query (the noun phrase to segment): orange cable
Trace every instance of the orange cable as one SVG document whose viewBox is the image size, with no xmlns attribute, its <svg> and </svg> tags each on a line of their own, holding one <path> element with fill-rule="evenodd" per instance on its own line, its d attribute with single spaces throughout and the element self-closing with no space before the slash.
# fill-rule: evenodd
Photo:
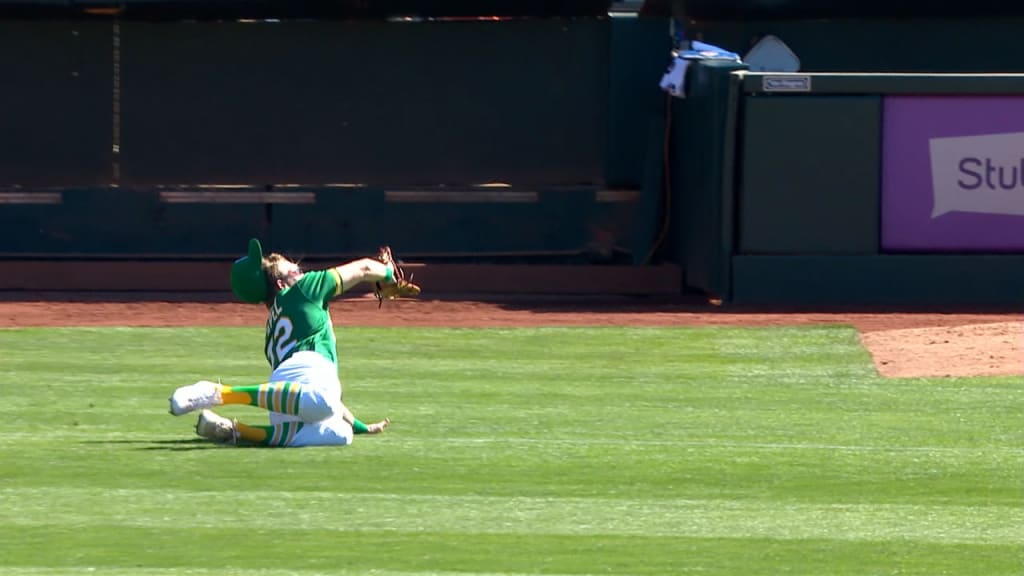
<svg viewBox="0 0 1024 576">
<path fill-rule="evenodd" d="M 664 242 L 670 228 L 671 216 L 670 212 L 672 191 L 671 186 L 670 163 L 671 137 L 672 95 L 666 92 L 666 118 L 663 142 L 663 162 L 664 178 L 663 201 L 664 217 L 662 225 L 654 244 L 641 264 L 645 265 L 649 264 L 654 255 Z"/>
</svg>

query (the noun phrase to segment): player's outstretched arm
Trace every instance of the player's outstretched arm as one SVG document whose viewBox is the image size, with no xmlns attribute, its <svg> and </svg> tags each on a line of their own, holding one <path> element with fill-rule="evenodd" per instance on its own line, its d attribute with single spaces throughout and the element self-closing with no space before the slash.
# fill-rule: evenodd
<svg viewBox="0 0 1024 576">
<path fill-rule="evenodd" d="M 362 258 L 336 267 L 342 283 L 342 292 L 347 291 L 355 286 L 364 282 L 384 282 L 393 277 L 394 273 L 393 265 L 387 264 L 372 258 Z"/>
<path fill-rule="evenodd" d="M 364 258 L 335 267 L 341 281 L 341 289 L 339 293 L 347 291 L 362 282 L 372 282 L 374 286 L 374 292 L 381 304 L 386 299 L 418 296 L 421 292 L 420 287 L 412 282 L 411 276 L 407 279 L 399 262 L 395 260 L 389 246 L 380 247 L 377 258 Z"/>
<path fill-rule="evenodd" d="M 355 434 L 380 434 L 391 422 L 389 418 L 370 424 L 366 424 L 356 418 L 349 408 L 343 405 L 341 415 L 344 420 L 351 425 Z"/>
<path fill-rule="evenodd" d="M 365 433 L 372 434 L 378 434 L 384 431 L 385 428 L 390 425 L 390 418 L 384 418 L 386 419 L 373 423 L 365 425 L 367 429 Z"/>
</svg>

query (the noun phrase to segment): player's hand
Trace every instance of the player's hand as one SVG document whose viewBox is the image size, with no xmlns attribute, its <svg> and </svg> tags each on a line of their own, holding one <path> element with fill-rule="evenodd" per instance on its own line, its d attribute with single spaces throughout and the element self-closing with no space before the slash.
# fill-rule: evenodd
<svg viewBox="0 0 1024 576">
<path fill-rule="evenodd" d="M 385 418 L 384 420 L 374 423 L 367 425 L 367 434 L 378 434 L 384 431 L 384 430 L 390 423 L 390 418 Z"/>
</svg>

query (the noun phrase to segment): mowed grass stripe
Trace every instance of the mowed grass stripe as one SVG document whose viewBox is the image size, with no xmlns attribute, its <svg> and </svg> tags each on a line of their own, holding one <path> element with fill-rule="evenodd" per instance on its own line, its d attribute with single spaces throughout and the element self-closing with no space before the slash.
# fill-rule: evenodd
<svg viewBox="0 0 1024 576">
<path fill-rule="evenodd" d="M 189 575 L 201 576 L 205 575 L 228 576 L 238 574 L 253 576 L 315 576 L 324 574 L 324 571 L 314 570 L 268 569 L 246 569 L 242 571 L 221 568 L 211 569 L 194 568 L 180 569 L 104 566 L 103 575 L 116 576 L 144 576 Z M 385 570 L 351 571 L 340 568 L 330 573 L 342 575 L 348 574 L 367 576 L 527 576 L 527 573 L 465 572 L 418 572 Z M 41 567 L 10 567 L 0 570 L 0 574 L 11 576 L 82 576 L 96 573 L 95 567 L 71 568 L 51 566 Z M 576 574 L 555 574 L 547 573 L 546 576 L 580 576 Z"/>
<path fill-rule="evenodd" d="M 79 566 L 101 575 L 109 566 L 122 571 L 128 562 L 118 546 L 102 536 L 117 542 L 146 542 L 130 556 L 135 568 L 170 567 L 177 573 L 209 573 L 211 566 L 220 567 L 219 574 L 247 574 L 250 566 L 257 573 L 277 566 L 287 574 L 360 575 L 403 573 L 422 575 L 464 573 L 498 576 L 512 574 L 557 575 L 561 574 L 639 576 L 730 574 L 748 576 L 773 575 L 834 576 L 883 574 L 1019 576 L 1019 546 L 920 543 L 911 541 L 852 542 L 848 541 L 715 538 L 506 535 L 430 532 L 324 532 L 292 527 L 286 530 L 265 525 L 236 527 L 245 538 L 224 540 L 225 528 L 146 529 L 113 527 L 101 533 L 71 529 L 64 530 L 21 528 L 12 542 L 23 549 L 33 549 L 47 562 L 34 565 L 17 564 L 15 568 Z"/>
<path fill-rule="evenodd" d="M 449 532 L 546 535 L 665 536 L 801 539 L 880 540 L 895 538 L 925 542 L 1010 544 L 1024 541 L 1024 509 L 1004 506 L 846 505 L 811 505 L 803 503 L 669 500 L 653 498 L 527 498 L 351 493 L 342 499 L 333 493 L 298 491 L 211 491 L 36 489 L 0 489 L 0 524 L 15 526 L 76 526 L 87 529 L 103 526 L 175 527 L 183 525 L 215 528 L 227 517 L 241 525 L 258 524 L 268 517 L 287 517 L 305 530 L 352 531 Z M 360 518 L 355 526 L 349 519 Z"/>
<path fill-rule="evenodd" d="M 26 444 L 39 449 L 11 463 L 17 468 L 5 474 L 6 487 L 60 487 L 72 476 L 76 486 L 122 489 L 151 484 L 159 476 L 157 484 L 204 491 L 212 483 L 246 485 L 267 469 L 306 470 L 321 467 L 335 474 L 308 474 L 300 488 L 309 491 L 367 491 L 348 477 L 365 469 L 389 471 L 374 478 L 374 490 L 406 495 L 434 494 L 459 496 L 470 486 L 474 495 L 541 498 L 571 496 L 630 499 L 639 497 L 672 500 L 794 501 L 817 505 L 878 504 L 1021 506 L 1020 477 L 1024 457 L 916 453 L 854 452 L 700 448 L 581 446 L 499 444 L 495 446 L 457 443 L 438 450 L 439 442 L 402 442 L 394 432 L 388 437 L 358 443 L 342 453 L 328 449 L 307 451 L 300 454 L 231 450 L 191 440 L 127 441 L 123 445 L 91 444 L 80 449 L 74 458 L 57 459 L 38 441 Z M 99 467 L 117 472 L 115 477 L 97 476 L 91 472 Z M 147 455 L 143 465 L 125 466 L 137 454 Z M 729 462 L 729 474 L 723 481 L 723 461 Z"/>
<path fill-rule="evenodd" d="M 256 574 L 481 574 L 506 575 L 826 574 L 1019 575 L 1024 506 L 1019 474 L 1024 467 L 1024 386 L 1019 378 L 883 380 L 849 326 L 794 328 L 363 329 L 338 330 L 346 402 L 366 418 L 393 416 L 392 430 L 343 449 L 241 450 L 212 446 L 194 438 L 193 419 L 166 415 L 166 398 L 174 386 L 205 378 L 252 384 L 266 376 L 262 328 L 0 330 L 1 375 L 6 395 L 0 427 L 0 574 L 31 571 Z M 264 415 L 251 407 L 228 407 L 229 415 L 259 424 Z"/>
<path fill-rule="evenodd" d="M 207 575 L 222 576 L 240 575 L 245 576 L 322 576 L 325 571 L 319 570 L 268 569 L 252 569 L 236 570 L 220 568 L 213 569 L 193 568 L 153 568 L 104 566 L 102 572 L 105 576 L 175 576 L 182 575 L 203 576 Z M 356 576 L 529 576 L 535 573 L 487 572 L 476 572 L 402 571 L 370 569 L 354 571 L 340 567 L 329 572 L 341 576 L 349 575 Z M 96 575 L 95 567 L 73 568 L 47 566 L 45 567 L 11 567 L 0 569 L 0 574 L 8 576 L 81 576 Z M 577 573 L 566 574 L 545 573 L 545 576 L 581 576 Z"/>
<path fill-rule="evenodd" d="M 560 449 L 601 448 L 634 451 L 647 449 L 682 448 L 705 448 L 715 450 L 734 450 L 744 452 L 752 450 L 763 450 L 779 452 L 806 451 L 903 454 L 908 453 L 955 458 L 970 456 L 1024 456 L 1024 448 L 1005 447 L 899 446 L 844 445 L 811 443 L 777 443 L 701 440 L 694 441 L 674 440 L 638 439 L 630 437 L 628 447 L 623 447 L 623 438 L 630 436 L 626 430 L 619 433 L 612 432 L 601 438 L 588 439 L 570 438 L 485 438 L 444 436 L 445 444 L 460 446 L 477 446 L 486 445 L 533 448 L 556 447 Z M 37 432 L 9 432 L 0 438 L 0 444 L 22 445 L 26 443 L 45 444 L 56 438 L 72 441 L 80 441 L 92 432 L 102 432 L 104 439 L 112 443 L 131 440 L 144 443 L 135 432 L 112 433 L 104 426 L 80 426 L 75 429 L 54 430 L 48 438 L 40 438 Z M 436 444 L 436 439 L 403 438 L 402 443 L 412 449 L 420 449 L 424 446 Z"/>
</svg>

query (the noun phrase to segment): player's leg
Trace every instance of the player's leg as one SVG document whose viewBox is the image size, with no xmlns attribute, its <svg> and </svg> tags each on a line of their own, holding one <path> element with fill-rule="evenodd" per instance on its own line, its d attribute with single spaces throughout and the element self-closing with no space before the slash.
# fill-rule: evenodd
<svg viewBox="0 0 1024 576">
<path fill-rule="evenodd" d="M 220 416 L 209 410 L 202 410 L 196 425 L 196 433 L 203 437 L 220 443 L 233 444 L 239 443 L 272 447 L 335 446 L 351 444 L 354 434 L 379 434 L 391 423 L 389 419 L 367 425 L 354 418 L 351 424 L 341 413 L 324 421 L 310 423 L 280 419 L 268 426 L 253 426 Z"/>
<path fill-rule="evenodd" d="M 198 409 L 208 408 L 224 404 L 222 395 L 223 387 L 220 383 L 201 380 L 193 384 L 176 388 L 169 399 L 169 410 L 172 415 L 179 416 Z"/>
<path fill-rule="evenodd" d="M 296 434 L 303 426 L 302 422 L 292 420 L 282 421 L 269 426 L 251 426 L 219 415 L 208 409 L 204 409 L 200 413 L 195 428 L 197 434 L 202 437 L 216 442 L 233 445 L 238 443 L 268 446 L 286 446 L 293 441 Z"/>
<path fill-rule="evenodd" d="M 297 432 L 289 443 L 284 445 L 290 447 L 346 445 L 351 444 L 355 435 L 364 434 L 381 434 L 390 423 L 388 419 L 366 425 L 356 418 L 345 408 L 346 416 L 340 413 L 330 419 L 314 423 L 305 424 Z"/>
<path fill-rule="evenodd" d="M 331 418 L 316 422 L 284 422 L 266 427 L 238 424 L 239 440 L 259 445 L 273 447 L 340 446 L 352 444 L 354 435 L 382 433 L 390 423 L 389 418 L 368 425 L 353 417 L 351 423 L 339 413 Z"/>
<path fill-rule="evenodd" d="M 239 438 L 238 428 L 239 424 L 236 420 L 223 417 L 207 409 L 203 409 L 200 414 L 195 427 L 196 433 L 200 436 L 216 442 L 228 444 L 236 444 Z"/>
<path fill-rule="evenodd" d="M 339 414 L 329 419 L 318 422 L 305 424 L 285 443 L 277 444 L 276 446 L 288 447 L 327 446 L 344 446 L 352 443 L 354 434 L 351 424 L 345 421 Z M 276 444 L 267 444 L 272 447 Z"/>
<path fill-rule="evenodd" d="M 309 385 L 291 381 L 274 381 L 251 385 L 232 386 L 206 381 L 201 381 L 194 384 L 178 388 L 170 397 L 170 412 L 175 415 L 182 415 L 192 411 L 224 405 L 247 405 L 296 417 L 300 420 L 310 422 L 326 419 L 334 415 L 337 402 L 321 386 Z"/>
<path fill-rule="evenodd" d="M 208 381 L 200 381 L 194 384 L 177 388 L 170 398 L 170 413 L 180 415 L 196 410 L 224 405 L 248 405 L 291 416 L 303 421 L 310 422 L 331 418 L 340 404 L 341 388 L 336 365 L 318 353 L 303 351 L 294 354 L 274 370 L 267 382 L 252 385 L 230 386 Z"/>
</svg>

